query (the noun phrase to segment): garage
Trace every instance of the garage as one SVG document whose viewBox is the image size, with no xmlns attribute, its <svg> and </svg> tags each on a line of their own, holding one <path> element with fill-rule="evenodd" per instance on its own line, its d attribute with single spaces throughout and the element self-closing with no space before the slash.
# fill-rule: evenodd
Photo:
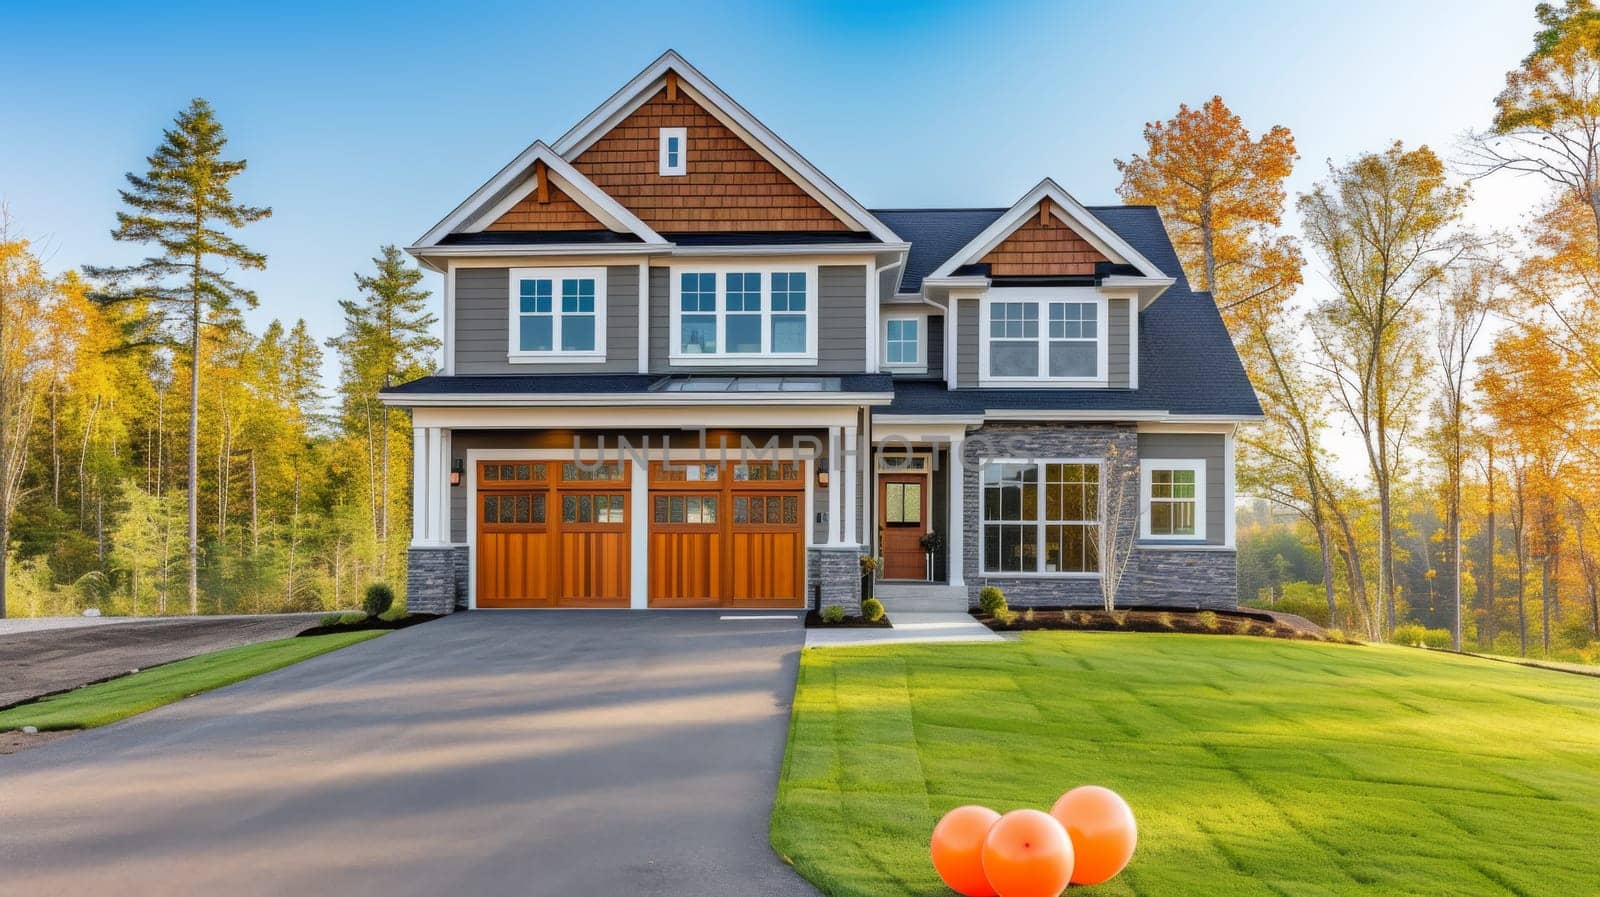
<svg viewBox="0 0 1600 897">
<path fill-rule="evenodd" d="M 474 467 L 476 605 L 484 608 L 613 607 L 691 608 L 799 608 L 805 603 L 806 466 L 798 461 L 651 461 L 636 468 L 632 462 L 597 463 L 528 458 L 475 461 Z M 632 601 L 633 564 L 646 564 L 647 601 Z M 633 496 L 642 486 L 645 514 L 634 514 Z"/>
<path fill-rule="evenodd" d="M 803 465 L 795 461 L 696 463 L 654 461 L 650 463 L 649 505 L 649 607 L 799 607 L 804 603 L 805 485 Z"/>
<path fill-rule="evenodd" d="M 483 461 L 476 464 L 477 596 L 479 607 L 629 607 L 631 535 L 629 527 L 630 466 L 622 464 L 580 464 L 570 461 Z"/>
</svg>

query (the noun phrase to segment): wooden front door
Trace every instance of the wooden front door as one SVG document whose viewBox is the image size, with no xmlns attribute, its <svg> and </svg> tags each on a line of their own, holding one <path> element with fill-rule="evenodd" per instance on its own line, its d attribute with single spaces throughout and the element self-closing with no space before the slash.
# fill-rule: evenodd
<svg viewBox="0 0 1600 897">
<path fill-rule="evenodd" d="M 797 462 L 763 463 L 654 463 L 650 464 L 649 579 L 650 607 L 801 607 L 804 601 L 805 491 L 804 467 Z"/>
<path fill-rule="evenodd" d="M 882 577 L 886 579 L 909 580 L 927 580 L 926 556 L 920 541 L 928 529 L 929 500 L 927 475 L 923 474 L 881 474 L 879 502 L 880 516 L 879 541 L 884 564 Z"/>
<path fill-rule="evenodd" d="M 593 466 L 560 461 L 488 461 L 477 464 L 477 605 L 481 607 L 628 607 L 631 561 L 628 466 L 616 464 Z"/>
</svg>

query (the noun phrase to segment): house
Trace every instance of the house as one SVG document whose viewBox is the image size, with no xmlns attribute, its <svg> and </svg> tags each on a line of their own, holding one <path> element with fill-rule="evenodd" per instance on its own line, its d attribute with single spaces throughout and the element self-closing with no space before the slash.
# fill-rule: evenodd
<svg viewBox="0 0 1600 897">
<path fill-rule="evenodd" d="M 882 558 L 877 594 L 905 606 L 967 608 L 985 583 L 1001 586 L 1015 605 L 1099 604 L 1105 539 L 1131 547 L 1117 600 L 1124 606 L 1230 606 L 1235 603 L 1234 431 L 1261 411 L 1210 296 L 1192 291 L 1154 208 L 1084 205 L 1048 178 L 1006 208 L 868 210 L 676 53 L 667 52 L 560 138 L 528 147 L 408 249 L 423 265 L 444 275 L 442 371 L 383 392 L 384 402 L 411 410 L 415 442 L 413 538 L 407 587 L 413 611 L 518 607 L 813 607 L 858 602 L 863 554 Z"/>
</svg>

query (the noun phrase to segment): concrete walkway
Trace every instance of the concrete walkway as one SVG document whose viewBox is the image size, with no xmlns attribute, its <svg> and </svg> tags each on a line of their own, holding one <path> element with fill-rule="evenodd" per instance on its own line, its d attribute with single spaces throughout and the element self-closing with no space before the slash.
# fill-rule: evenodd
<svg viewBox="0 0 1600 897">
<path fill-rule="evenodd" d="M 934 613 L 900 612 L 891 615 L 892 628 L 841 628 L 837 629 L 813 628 L 806 630 L 806 648 L 841 647 L 884 644 L 969 642 L 999 642 L 1007 639 L 980 623 L 968 613 Z"/>
</svg>

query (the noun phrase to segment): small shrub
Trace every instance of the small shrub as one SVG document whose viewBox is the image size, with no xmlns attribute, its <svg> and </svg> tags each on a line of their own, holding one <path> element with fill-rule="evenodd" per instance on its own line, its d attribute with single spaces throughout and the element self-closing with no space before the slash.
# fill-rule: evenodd
<svg viewBox="0 0 1600 897">
<path fill-rule="evenodd" d="M 835 624 L 843 622 L 846 616 L 846 612 L 842 606 L 833 605 L 823 609 L 820 615 L 824 622 Z"/>
<path fill-rule="evenodd" d="M 1036 613 L 1034 608 L 1030 607 L 1023 612 L 1023 620 L 1028 623 L 1034 623 L 1036 619 Z"/>
<path fill-rule="evenodd" d="M 1128 617 L 1128 611 L 1113 610 L 1107 613 L 1112 621 L 1119 627 L 1125 627 Z"/>
<path fill-rule="evenodd" d="M 319 626 L 324 627 L 328 627 L 338 625 L 343 621 L 344 614 L 337 612 L 323 614 L 319 620 Z"/>
<path fill-rule="evenodd" d="M 1003 625 L 1010 626 L 1017 620 L 1018 614 L 1007 607 L 1002 606 L 993 613 L 994 618 Z"/>
<path fill-rule="evenodd" d="M 364 591 L 363 603 L 362 608 L 368 616 L 376 618 L 388 611 L 394 602 L 394 593 L 392 588 L 384 582 L 369 584 Z"/>
<path fill-rule="evenodd" d="M 1158 617 L 1158 622 L 1163 628 L 1170 629 L 1174 629 L 1174 616 L 1169 612 L 1161 612 Z"/>
<path fill-rule="evenodd" d="M 1085 626 L 1093 622 L 1092 615 L 1084 611 L 1073 611 L 1068 614 L 1070 621 L 1073 625 Z"/>
<path fill-rule="evenodd" d="M 1423 645 L 1427 630 L 1421 623 L 1405 623 L 1396 626 L 1390 635 L 1390 643 L 1418 647 Z"/>
<path fill-rule="evenodd" d="M 877 622 L 883 619 L 885 615 L 885 609 L 881 602 L 875 598 L 867 598 L 861 604 L 862 612 L 862 616 L 867 620 L 871 622 Z"/>
<path fill-rule="evenodd" d="M 1196 614 L 1197 623 L 1203 628 L 1208 631 L 1214 632 L 1218 630 L 1219 626 L 1219 619 L 1216 613 L 1212 611 L 1206 610 Z"/>
<path fill-rule="evenodd" d="M 979 608 L 982 613 L 999 618 L 1005 612 L 1009 610 L 1006 598 L 1002 590 L 994 586 L 984 586 L 980 592 Z"/>
<path fill-rule="evenodd" d="M 1452 638 L 1449 629 L 1437 628 L 1425 630 L 1422 639 L 1423 644 L 1427 647 L 1437 649 L 1452 649 Z"/>
</svg>

